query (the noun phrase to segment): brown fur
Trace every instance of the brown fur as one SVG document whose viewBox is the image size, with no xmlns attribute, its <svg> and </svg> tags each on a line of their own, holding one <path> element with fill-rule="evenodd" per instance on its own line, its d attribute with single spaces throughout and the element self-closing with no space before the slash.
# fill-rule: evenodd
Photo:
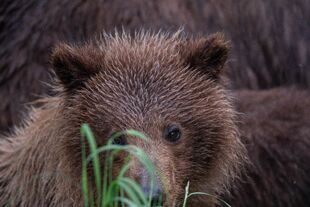
<svg viewBox="0 0 310 207">
<path fill-rule="evenodd" d="M 26 126 L 18 130 L 15 136 L 8 137 L 0 142 L 0 207 L 8 203 L 14 206 L 81 206 L 82 202 L 80 185 L 81 173 L 81 153 L 79 129 L 82 123 L 89 123 L 97 138 L 97 142 L 103 144 L 112 132 L 131 128 L 141 131 L 150 137 L 151 145 L 146 145 L 131 137 L 127 137 L 127 141 L 144 149 L 162 174 L 166 189 L 166 206 L 180 206 L 183 197 L 185 184 L 190 181 L 192 191 L 203 191 L 216 195 L 224 193 L 241 168 L 240 164 L 245 159 L 244 150 L 236 127 L 235 114 L 228 94 L 221 84 L 220 75 L 227 57 L 228 47 L 227 43 L 220 34 L 200 39 L 188 39 L 177 33 L 171 36 L 167 34 L 151 34 L 142 32 L 133 38 L 125 34 L 106 36 L 94 42 L 79 46 L 60 45 L 53 53 L 52 63 L 62 89 L 59 95 L 54 98 L 47 98 L 43 107 L 34 109 Z M 177 124 L 182 132 L 182 139 L 177 143 L 170 143 L 163 138 L 163 130 L 172 123 Z M 215 205 L 215 200 L 205 195 L 190 200 L 190 206 L 204 205 L 211 206 Z M 137 163 L 129 170 L 129 176 L 140 181 L 141 167 Z"/>
<path fill-rule="evenodd" d="M 229 76 L 232 81 L 233 88 L 268 88 L 276 86 L 297 84 L 302 87 L 308 87 L 310 82 L 309 46 L 309 34 L 310 5 L 307 0 L 256 0 L 252 1 L 244 0 L 227 0 L 223 1 L 213 0 L 162 0 L 151 1 L 141 0 L 93 0 L 89 1 L 77 0 L 72 1 L 66 0 L 0 0 L 0 96 L 2 100 L 0 104 L 0 131 L 7 130 L 14 125 L 19 124 L 26 104 L 47 93 L 51 93 L 42 82 L 50 83 L 48 58 L 52 47 L 60 41 L 72 42 L 84 40 L 103 30 L 108 31 L 123 27 L 131 32 L 137 29 L 146 28 L 167 30 L 182 27 L 195 34 L 200 33 L 207 34 L 220 31 L 232 40 L 232 57 L 228 64 L 231 68 Z"/>
<path fill-rule="evenodd" d="M 246 174 L 243 175 L 240 183 L 235 186 L 229 202 L 234 206 L 268 206 L 281 207 L 310 206 L 310 155 L 309 151 L 310 147 L 310 92 L 305 90 L 297 90 L 293 88 L 276 88 L 276 89 L 261 91 L 250 91 L 244 90 L 235 93 L 237 109 L 240 113 L 240 123 L 238 124 L 241 134 L 241 140 L 246 146 L 252 165 L 247 166 Z"/>
<path fill-rule="evenodd" d="M 168 191 L 167 206 L 173 205 L 175 201 L 181 202 L 186 181 L 191 180 L 191 191 L 202 191 L 223 197 L 232 184 L 232 192 L 224 197 L 233 206 L 308 206 L 310 189 L 309 173 L 310 101 L 309 92 L 288 88 L 282 88 L 265 91 L 238 91 L 233 94 L 239 119 L 235 119 L 235 111 L 231 104 L 229 92 L 224 89 L 220 78 L 227 55 L 228 45 L 220 34 L 198 39 L 186 39 L 179 33 L 171 36 L 162 34 L 154 35 L 142 33 L 135 38 L 122 34 L 115 37 L 108 36 L 103 39 L 81 46 L 60 45 L 53 54 L 53 66 L 62 89 L 58 97 L 45 99 L 43 107 L 34 109 L 26 127 L 18 129 L 15 135 L 0 141 L 0 206 L 10 203 L 14 206 L 82 206 L 80 182 L 81 157 L 79 127 L 81 123 L 89 123 L 96 135 L 98 143 L 103 144 L 112 132 L 129 128 L 134 128 L 148 135 L 151 139 L 151 146 L 146 145 L 131 137 L 127 137 L 129 143 L 142 147 L 148 154 L 162 173 Z M 175 123 L 181 127 L 183 134 L 181 142 L 175 144 L 167 143 L 161 135 L 165 125 Z M 191 198 L 189 206 L 212 206 L 215 200 L 203 196 Z M 243 143 L 248 150 L 251 164 L 246 164 L 246 169 L 240 179 L 234 179 L 242 167 L 245 158 Z M 137 163 L 130 170 L 129 176 L 139 181 L 142 169 Z"/>
</svg>

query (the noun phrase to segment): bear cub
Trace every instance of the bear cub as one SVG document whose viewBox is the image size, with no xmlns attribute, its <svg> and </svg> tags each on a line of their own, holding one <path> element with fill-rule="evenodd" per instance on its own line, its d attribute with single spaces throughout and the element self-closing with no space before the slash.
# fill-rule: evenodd
<svg viewBox="0 0 310 207">
<path fill-rule="evenodd" d="M 233 94 L 226 90 L 223 81 L 225 64 L 228 56 L 229 45 L 220 33 L 206 37 L 188 38 L 179 32 L 171 35 L 162 33 L 154 34 L 140 32 L 133 37 L 126 34 L 104 35 L 97 40 L 83 45 L 59 45 L 54 51 L 52 58 L 53 68 L 58 78 L 56 85 L 58 95 L 42 99 L 43 106 L 32 109 L 25 126 L 17 129 L 14 134 L 0 140 L 0 206 L 83 206 L 83 199 L 81 187 L 81 155 L 80 128 L 83 123 L 88 123 L 94 132 L 98 143 L 104 144 L 113 132 L 131 129 L 139 130 L 150 138 L 150 145 L 145 145 L 141 140 L 128 136 L 123 137 L 122 143 L 132 144 L 144 149 L 161 173 L 165 187 L 158 188 L 163 194 L 164 206 L 182 206 L 185 184 L 190 181 L 192 191 L 199 191 L 221 196 L 233 185 L 232 192 L 227 198 L 241 206 L 252 200 L 250 196 L 243 198 L 245 203 L 235 201 L 231 196 L 237 197 L 243 194 L 242 186 L 235 191 L 237 177 L 242 177 L 241 171 L 248 162 L 245 147 L 251 146 L 252 132 L 246 130 L 244 126 L 253 125 L 252 119 L 244 119 L 245 125 L 239 124 L 239 117 L 233 102 Z M 217 200 L 208 196 L 198 196 L 189 200 L 188 206 L 217 206 Z M 128 176 L 145 185 L 144 169 L 136 162 L 129 170 Z M 246 95 L 236 95 L 236 100 L 249 100 Z M 267 135 L 261 136 L 261 142 L 274 137 Z M 244 111 L 250 106 L 255 113 L 255 106 L 247 104 Z M 255 147 L 248 153 L 259 153 Z M 254 167 L 249 169 L 256 169 L 255 154 L 253 161 Z M 296 183 L 303 188 L 307 188 L 306 184 Z M 304 129 L 304 135 L 309 135 L 309 130 Z M 114 165 L 114 171 L 118 170 L 119 165 Z M 309 167 L 303 167 L 300 171 L 304 172 Z M 300 130 L 296 124 L 296 131 Z M 260 183 L 259 179 L 253 181 Z"/>
</svg>

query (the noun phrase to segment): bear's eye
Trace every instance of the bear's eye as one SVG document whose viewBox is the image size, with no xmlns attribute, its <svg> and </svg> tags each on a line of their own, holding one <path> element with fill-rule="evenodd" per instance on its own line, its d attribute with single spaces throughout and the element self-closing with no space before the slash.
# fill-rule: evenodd
<svg viewBox="0 0 310 207">
<path fill-rule="evenodd" d="M 119 135 L 121 136 L 116 137 L 113 141 L 112 143 L 116 145 L 127 145 L 128 144 L 126 139 L 124 135 Z"/>
<path fill-rule="evenodd" d="M 181 132 L 179 128 L 180 127 L 178 127 L 174 125 L 169 125 L 171 126 L 166 127 L 164 134 L 165 139 L 170 142 L 174 142 L 178 141 L 181 137 Z"/>
</svg>

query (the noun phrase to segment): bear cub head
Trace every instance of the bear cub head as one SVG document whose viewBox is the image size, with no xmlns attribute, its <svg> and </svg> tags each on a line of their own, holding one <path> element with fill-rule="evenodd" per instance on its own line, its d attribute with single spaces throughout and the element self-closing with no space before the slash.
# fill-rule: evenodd
<svg viewBox="0 0 310 207">
<path fill-rule="evenodd" d="M 122 145 L 129 144 L 135 145 L 143 149 L 154 163 L 161 177 L 156 186 L 155 196 L 161 194 L 165 203 L 169 206 L 177 206 L 181 204 L 183 199 L 185 185 L 190 182 L 190 191 L 201 191 L 216 195 L 223 192 L 238 172 L 239 166 L 243 156 L 243 149 L 235 122 L 235 113 L 228 94 L 223 85 L 221 79 L 228 55 L 229 45 L 220 33 L 205 37 L 189 38 L 179 32 L 169 35 L 160 33 L 154 34 L 141 32 L 133 37 L 125 34 L 105 35 L 97 40 L 81 45 L 73 45 L 61 44 L 54 51 L 52 58 L 53 69 L 57 75 L 61 92 L 63 112 L 70 135 L 63 143 L 64 149 L 72 161 L 72 172 L 79 176 L 81 167 L 80 127 L 82 123 L 88 123 L 95 134 L 96 140 L 99 145 L 105 144 L 110 136 L 116 132 L 128 129 L 134 129 L 145 134 L 150 139 L 147 144 L 138 138 L 127 136 L 121 137 L 115 142 Z M 145 191 L 149 191 L 148 187 L 149 179 L 147 174 L 138 161 L 133 160 L 127 175 L 140 183 Z M 191 207 L 203 203 L 212 205 L 213 199 L 207 196 L 198 196 L 190 200 Z M 125 158 L 120 155 L 113 166 L 113 171 L 116 175 Z"/>
</svg>

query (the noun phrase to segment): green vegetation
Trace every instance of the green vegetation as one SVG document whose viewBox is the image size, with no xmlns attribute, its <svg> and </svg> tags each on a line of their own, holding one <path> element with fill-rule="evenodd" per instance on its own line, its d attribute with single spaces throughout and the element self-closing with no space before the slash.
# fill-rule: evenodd
<svg viewBox="0 0 310 207">
<path fill-rule="evenodd" d="M 98 148 L 93 134 L 90 128 L 87 124 L 83 124 L 81 128 L 82 140 L 82 186 L 84 198 L 84 203 L 85 207 L 91 207 L 95 206 L 106 207 L 126 206 L 135 207 L 150 207 L 155 205 L 152 202 L 152 190 L 156 180 L 156 169 L 155 167 L 145 152 L 141 149 L 132 145 L 119 145 L 113 144 L 113 141 L 123 135 L 128 135 L 136 137 L 148 143 L 147 137 L 143 134 L 134 130 L 128 130 L 116 133 L 109 139 L 106 145 Z M 131 163 L 130 161 L 132 156 L 138 159 L 141 164 L 145 167 L 150 177 L 150 195 L 145 195 L 140 185 L 130 178 L 126 177 L 126 173 L 129 168 Z M 116 178 L 112 178 L 113 159 L 121 152 L 127 152 L 128 156 Z M 193 193 L 189 193 L 189 181 L 186 187 L 183 207 L 185 207 L 188 198 L 194 195 L 205 195 L 217 198 L 214 196 L 207 193 L 197 192 Z M 89 183 L 89 168 L 90 164 L 96 182 L 94 183 L 95 189 L 93 189 Z M 103 169 L 100 164 L 99 157 L 99 153 L 106 153 L 105 163 Z M 229 207 L 230 205 L 220 199 L 219 200 Z M 86 151 L 89 151 L 89 155 L 86 157 Z M 160 203 L 156 206 L 162 206 Z"/>
</svg>

